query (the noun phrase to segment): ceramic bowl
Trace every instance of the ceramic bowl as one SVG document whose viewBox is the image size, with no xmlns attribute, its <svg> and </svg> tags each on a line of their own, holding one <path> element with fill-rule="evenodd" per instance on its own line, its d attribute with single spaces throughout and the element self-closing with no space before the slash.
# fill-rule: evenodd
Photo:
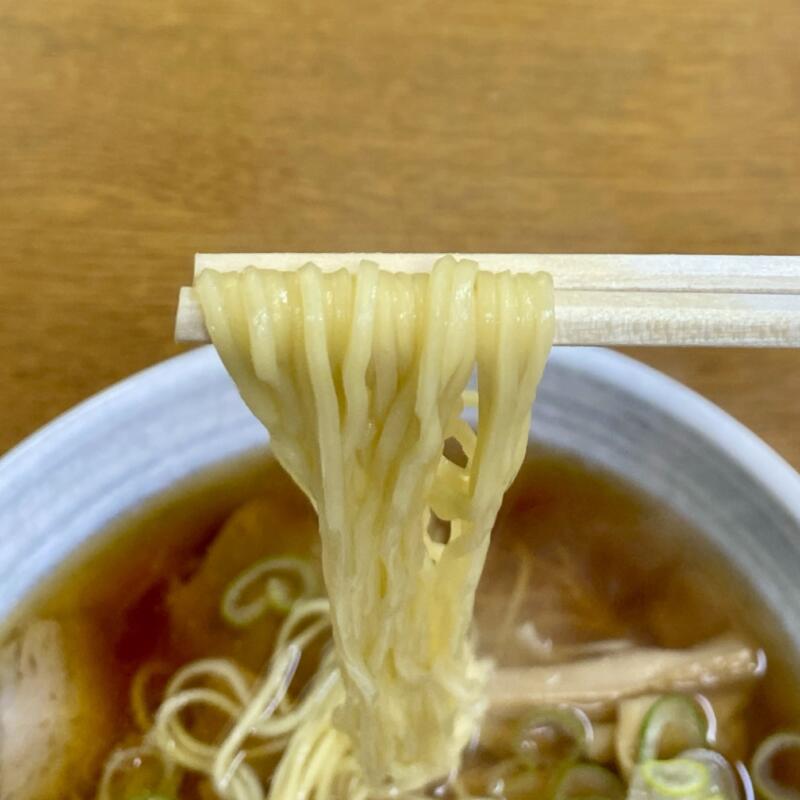
<svg viewBox="0 0 800 800">
<path fill-rule="evenodd" d="M 755 588 L 796 651 L 800 653 L 800 476 L 761 440 L 708 401 L 656 371 L 614 352 L 596 349 L 556 349 L 548 364 L 535 407 L 532 439 L 578 454 L 646 491 L 689 519 Z M 265 431 L 244 406 L 212 348 L 205 346 L 139 373 L 88 400 L 34 434 L 0 460 L 0 620 L 8 617 L 21 600 L 66 557 L 106 529 L 110 523 L 176 482 L 268 443 Z"/>
</svg>

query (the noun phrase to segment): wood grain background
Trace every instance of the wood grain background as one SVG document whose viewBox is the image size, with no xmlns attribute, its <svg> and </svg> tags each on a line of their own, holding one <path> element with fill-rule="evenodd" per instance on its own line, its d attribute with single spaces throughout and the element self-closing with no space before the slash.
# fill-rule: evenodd
<svg viewBox="0 0 800 800">
<path fill-rule="evenodd" d="M 0 452 L 88 394 L 179 350 L 171 341 L 176 288 L 189 279 L 193 252 L 249 250 L 428 250 L 800 253 L 800 4 L 795 0 L 409 0 L 393 3 L 260 0 L 67 0 L 0 1 Z M 636 354 L 725 406 L 800 468 L 800 353 L 771 351 L 637 351 Z"/>
</svg>

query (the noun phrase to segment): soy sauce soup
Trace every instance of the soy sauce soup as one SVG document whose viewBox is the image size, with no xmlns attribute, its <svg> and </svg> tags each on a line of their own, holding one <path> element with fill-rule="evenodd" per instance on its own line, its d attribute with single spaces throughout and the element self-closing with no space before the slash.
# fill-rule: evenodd
<svg viewBox="0 0 800 800">
<path fill-rule="evenodd" d="M 31 761 L 18 777 L 0 776 L 0 798 L 95 797 L 102 768 L 113 751 L 136 745 L 170 675 L 193 659 L 230 658 L 255 679 L 268 661 L 276 622 L 268 617 L 245 628 L 231 626 L 220 611 L 220 600 L 229 583 L 260 558 L 286 556 L 314 561 L 319 558 L 315 516 L 306 499 L 274 462 L 256 458 L 205 476 L 178 488 L 86 547 L 37 592 L 9 627 L 5 656 L 35 620 L 56 623 L 62 650 L 58 659 L 69 685 L 54 689 L 54 702 L 70 702 L 69 712 L 49 714 L 56 733 L 42 744 L 33 733 L 17 747 L 17 761 Z M 731 634 L 767 656 L 767 675 L 741 688 L 728 718 L 718 720 L 717 744 L 732 764 L 748 763 L 754 748 L 768 733 L 800 722 L 800 696 L 794 674 L 794 655 L 780 639 L 743 577 L 734 573 L 688 524 L 661 504 L 570 456 L 534 449 L 507 494 L 495 530 L 475 609 L 478 648 L 493 658 L 504 676 L 531 666 L 558 672 L 563 664 L 608 657 L 611 670 L 622 655 L 647 648 L 684 649 Z M 528 712 L 516 711 L 488 721 L 479 744 L 466 754 L 459 784 L 428 788 L 441 796 L 466 792 L 486 796 L 535 797 L 552 784 L 545 762 L 562 759 L 570 737 L 548 718 L 538 735 Z M 174 800 L 213 797 L 206 781 L 187 774 L 174 789 Z M 520 747 L 533 749 L 542 762 L 526 771 L 519 766 Z M 45 682 L 34 694 L 41 704 L 26 713 L 35 717 L 50 696 Z M 601 712 L 591 724 L 603 731 L 616 724 Z M 145 786 L 138 796 L 124 789 L 119 797 L 156 797 Z M 6 770 L 15 751 L 6 744 Z M 531 741 L 522 739 L 524 730 L 533 730 Z"/>
</svg>

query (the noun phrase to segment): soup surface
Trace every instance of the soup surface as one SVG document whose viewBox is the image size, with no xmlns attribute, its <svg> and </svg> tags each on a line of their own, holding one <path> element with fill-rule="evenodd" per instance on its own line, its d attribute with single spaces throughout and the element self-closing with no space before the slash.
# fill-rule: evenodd
<svg viewBox="0 0 800 800">
<path fill-rule="evenodd" d="M 788 651 L 744 581 L 708 550 L 688 524 L 659 504 L 573 458 L 553 452 L 533 450 L 526 461 L 501 510 L 477 600 L 476 625 L 479 647 L 504 670 L 624 652 L 633 647 L 686 648 L 731 632 L 767 653 L 767 676 L 745 692 L 743 704 L 719 738 L 719 746 L 732 762 L 749 759 L 754 745 L 767 733 L 800 720 L 800 703 Z M 199 658 L 230 658 L 255 677 L 262 671 L 269 657 L 278 622 L 269 615 L 247 628 L 232 626 L 220 610 L 221 597 L 234 579 L 260 558 L 288 556 L 316 560 L 318 547 L 315 516 L 306 499 L 273 461 L 255 458 L 175 490 L 83 550 L 31 599 L 6 634 L 12 641 L 35 620 L 53 620 L 61 627 L 65 670 L 80 696 L 74 718 L 85 734 L 66 745 L 68 752 L 49 754 L 44 761 L 65 765 L 44 780 L 38 796 L 94 798 L 100 772 L 111 751 L 137 743 L 171 673 L 186 663 Z M 513 795 L 515 791 L 487 785 L 487 763 L 503 761 L 519 728 L 501 716 L 493 734 L 465 759 L 464 784 L 475 794 Z M 26 797 L 23 787 L 48 770 L 46 765 L 25 770 L 3 797 Z M 190 776 L 181 782 L 178 797 L 190 799 L 211 796 L 203 782 Z"/>
</svg>

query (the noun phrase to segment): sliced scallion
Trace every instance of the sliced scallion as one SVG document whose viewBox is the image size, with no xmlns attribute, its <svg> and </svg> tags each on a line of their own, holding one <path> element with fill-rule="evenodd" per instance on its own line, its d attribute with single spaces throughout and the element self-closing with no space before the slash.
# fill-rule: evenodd
<svg viewBox="0 0 800 800">
<path fill-rule="evenodd" d="M 739 787 L 740 785 L 730 764 L 720 753 L 709 749 L 695 748 L 681 753 L 680 758 L 693 760 L 704 765 L 709 769 L 710 783 L 708 800 L 740 800 L 741 794 Z"/>
<path fill-rule="evenodd" d="M 668 759 L 687 749 L 701 748 L 705 745 L 707 736 L 707 720 L 696 702 L 690 697 L 683 695 L 667 695 L 654 702 L 645 716 L 641 727 L 637 757 L 638 762 L 660 759 Z"/>
<path fill-rule="evenodd" d="M 751 773 L 753 784 L 759 797 L 763 800 L 800 800 L 800 734 L 791 732 L 782 732 L 771 735 L 759 745 L 751 762 Z"/>
<path fill-rule="evenodd" d="M 650 760 L 642 763 L 638 766 L 637 771 L 651 796 L 659 798 L 680 798 L 684 800 L 692 800 L 696 798 L 703 798 L 709 787 L 710 775 L 708 767 L 692 759 L 677 758 L 663 761 L 659 760 Z"/>
</svg>

